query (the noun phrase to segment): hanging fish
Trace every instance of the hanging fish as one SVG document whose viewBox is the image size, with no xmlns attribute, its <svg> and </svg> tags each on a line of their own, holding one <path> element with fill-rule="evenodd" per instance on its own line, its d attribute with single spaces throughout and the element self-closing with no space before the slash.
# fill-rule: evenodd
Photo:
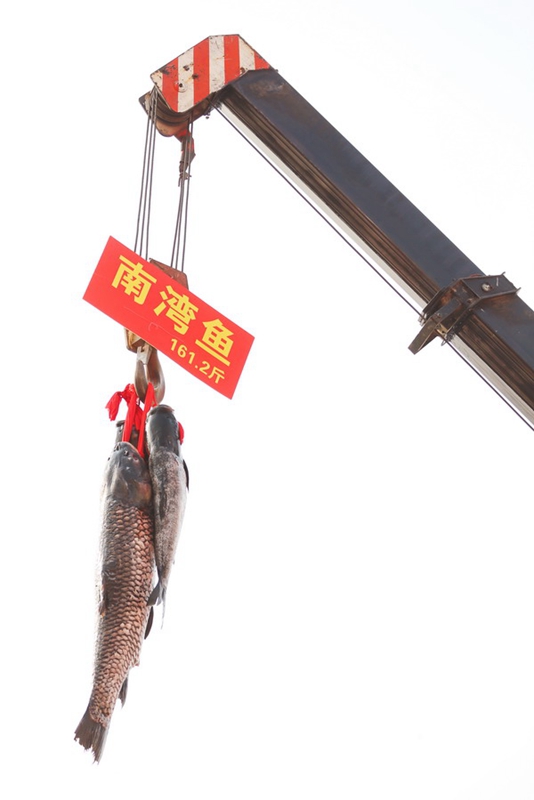
<svg viewBox="0 0 534 800">
<path fill-rule="evenodd" d="M 146 423 L 146 440 L 149 456 L 148 461 L 154 496 L 154 517 L 155 531 L 154 536 L 156 565 L 158 573 L 158 582 L 148 600 L 149 605 L 165 601 L 169 578 L 173 563 L 184 516 L 189 482 L 187 468 L 181 454 L 179 426 L 172 409 L 166 405 L 158 405 L 149 412 Z"/>
<path fill-rule="evenodd" d="M 85 749 L 92 749 L 95 762 L 100 760 L 107 735 L 112 714 L 118 697 L 125 703 L 129 670 L 138 664 L 143 639 L 148 633 L 152 621 L 153 611 L 146 603 L 153 584 L 154 565 L 152 489 L 148 467 L 132 443 L 120 442 L 114 448 L 106 469 L 103 492 L 103 521 L 101 537 L 101 577 L 98 625 L 92 691 L 87 709 L 75 732 L 75 737 Z"/>
</svg>

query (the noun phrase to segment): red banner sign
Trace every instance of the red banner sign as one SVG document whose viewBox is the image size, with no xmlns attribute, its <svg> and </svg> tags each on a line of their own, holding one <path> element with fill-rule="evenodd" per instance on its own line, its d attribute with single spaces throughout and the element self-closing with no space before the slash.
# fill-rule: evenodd
<svg viewBox="0 0 534 800">
<path fill-rule="evenodd" d="M 232 398 L 254 338 L 203 301 L 152 263 L 146 261 L 116 240 L 110 237 L 85 293 L 84 299 L 169 357 L 193 375 L 227 397 Z"/>
</svg>

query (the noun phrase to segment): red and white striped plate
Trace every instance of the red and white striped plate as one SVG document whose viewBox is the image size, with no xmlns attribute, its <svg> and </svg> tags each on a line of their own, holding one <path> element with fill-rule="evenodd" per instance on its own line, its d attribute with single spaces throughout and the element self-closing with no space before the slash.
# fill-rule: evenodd
<svg viewBox="0 0 534 800">
<path fill-rule="evenodd" d="M 180 113 L 188 111 L 211 94 L 220 90 L 226 85 L 250 70 L 267 69 L 271 66 L 238 35 L 221 35 L 208 37 L 151 75 L 153 81 L 171 108 Z"/>
</svg>

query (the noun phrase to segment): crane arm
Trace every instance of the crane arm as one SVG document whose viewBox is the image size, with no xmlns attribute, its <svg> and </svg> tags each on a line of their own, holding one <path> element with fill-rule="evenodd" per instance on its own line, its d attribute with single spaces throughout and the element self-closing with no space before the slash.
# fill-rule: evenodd
<svg viewBox="0 0 534 800">
<path fill-rule="evenodd" d="M 518 297 L 516 288 L 503 276 L 487 276 L 276 71 L 251 48 L 246 69 L 238 65 L 228 70 L 229 80 L 224 80 L 225 48 L 213 49 L 211 39 L 223 40 L 227 37 L 208 37 L 203 43 L 207 73 L 202 72 L 203 94 L 186 87 L 190 98 L 188 107 L 175 108 L 160 76 L 165 75 L 169 86 L 169 64 L 152 76 L 158 91 L 157 126 L 164 135 L 178 135 L 191 116 L 200 116 L 215 106 L 288 175 L 291 181 L 307 193 L 320 210 L 324 211 L 343 234 L 365 252 L 419 306 L 426 331 L 414 340 L 411 348 L 414 353 L 435 336 L 452 341 L 453 347 L 503 395 L 530 424 L 534 426 L 534 311 Z M 182 76 L 191 77 L 196 91 L 200 71 L 195 66 L 195 47 L 182 62 Z M 209 77 L 211 50 L 218 56 L 218 84 Z M 174 79 L 178 74 L 179 62 L 177 58 Z M 147 106 L 147 95 L 140 100 Z M 173 86 L 181 86 L 175 78 Z M 229 37 L 234 42 L 241 37 Z"/>
</svg>

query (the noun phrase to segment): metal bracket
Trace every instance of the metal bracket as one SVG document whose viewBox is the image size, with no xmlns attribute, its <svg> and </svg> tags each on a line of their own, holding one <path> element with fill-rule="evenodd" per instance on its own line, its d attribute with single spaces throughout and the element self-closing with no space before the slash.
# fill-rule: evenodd
<svg viewBox="0 0 534 800">
<path fill-rule="evenodd" d="M 421 330 L 409 346 L 410 351 L 415 354 L 437 336 L 441 336 L 443 340 L 442 344 L 448 343 L 461 328 L 472 311 L 480 304 L 505 295 L 517 294 L 518 290 L 503 274 L 494 276 L 476 275 L 461 279 L 442 289 L 434 296 L 423 310 L 419 319 L 423 326 Z"/>
</svg>

